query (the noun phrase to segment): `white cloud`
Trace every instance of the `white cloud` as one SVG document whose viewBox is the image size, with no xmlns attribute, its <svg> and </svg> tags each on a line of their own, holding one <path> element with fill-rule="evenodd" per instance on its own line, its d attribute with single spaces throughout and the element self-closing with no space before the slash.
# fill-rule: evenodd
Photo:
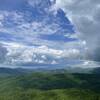
<svg viewBox="0 0 100 100">
<path fill-rule="evenodd" d="M 41 1 L 42 0 L 36 0 L 32 1 L 34 0 L 29 0 L 28 3 L 32 6 L 34 7 L 38 5 Z"/>
<path fill-rule="evenodd" d="M 30 23 L 27 22 L 27 23 L 26 22 L 25 23 L 23 23 L 16 28 L 19 30 L 19 33 L 21 33 L 22 32 L 24 34 L 29 36 L 32 36 L 32 35 L 34 36 L 34 35 L 39 35 L 39 34 L 52 34 L 56 32 L 60 29 L 59 25 L 55 23 L 48 24 L 46 23 L 46 20 L 43 21 L 41 22 L 34 21 Z M 20 31 L 22 31 L 20 32 Z"/>
<path fill-rule="evenodd" d="M 46 55 L 42 55 L 41 58 L 45 60 L 47 59 Z"/>
<path fill-rule="evenodd" d="M 25 17 L 22 15 L 25 15 L 20 12 L 13 11 L 9 11 L 3 10 L 5 11 L 0 10 L 0 20 L 6 21 L 4 20 L 10 17 L 13 22 L 15 22 L 15 23 L 24 21 L 23 17 Z"/>
<path fill-rule="evenodd" d="M 100 63 L 99 63 L 95 61 L 91 61 L 85 60 L 83 61 L 82 62 L 82 63 L 78 65 L 76 65 L 76 67 L 87 68 L 95 68 L 100 67 Z"/>
<path fill-rule="evenodd" d="M 54 60 L 50 63 L 53 64 L 59 64 Z"/>
<path fill-rule="evenodd" d="M 8 43 L 2 42 L 3 46 L 5 47 L 8 52 L 7 52 L 6 56 L 7 60 L 6 58 L 5 63 L 13 64 L 20 63 L 30 63 L 34 62 L 41 63 L 49 63 L 47 62 L 51 63 L 50 62 L 54 64 L 54 62 L 55 64 L 54 59 L 61 59 L 66 58 L 73 59 L 78 57 L 79 55 L 80 57 L 80 51 L 77 49 L 60 50 L 59 50 L 51 48 L 48 47 L 44 45 L 42 46 L 36 46 L 38 47 L 32 46 L 27 46 L 22 44 L 14 43 Z M 48 59 L 49 56 L 51 58 L 49 59 Z M 51 59 L 52 57 L 52 60 L 49 60 Z"/>
<path fill-rule="evenodd" d="M 63 35 L 63 33 L 66 37 L 73 38 L 78 38 L 78 34 L 76 34 L 64 33 L 67 29 L 62 28 L 61 26 L 63 26 L 60 20 L 60 17 L 55 16 L 54 17 L 52 13 L 55 12 L 56 15 L 57 13 L 57 9 L 61 8 L 65 11 L 67 12 L 66 9 L 65 5 L 66 3 L 67 2 L 68 5 L 72 3 L 70 0 L 68 3 L 68 1 L 62 2 L 57 0 L 57 3 L 51 7 L 48 7 L 48 4 L 47 7 L 49 9 L 44 9 L 48 11 L 46 16 L 45 14 L 43 20 L 39 21 L 34 20 L 28 21 L 26 20 L 28 16 L 28 20 L 30 18 L 28 14 L 30 14 L 29 12 L 25 13 L 22 13 L 18 11 L 10 11 L 12 12 L 6 11 L 0 11 L 0 19 L 2 26 L 2 28 L 0 25 L 0 29 L 1 33 L 0 34 L 4 34 L 2 32 L 8 33 L 14 36 L 13 42 L 4 42 L 3 44 L 7 49 L 8 51 L 7 56 L 9 61 L 8 62 L 16 63 L 19 62 L 32 62 L 33 59 L 33 57 L 35 62 L 39 62 L 42 63 L 43 61 L 41 59 L 45 60 L 47 60 L 46 54 L 47 55 L 51 56 L 54 58 L 73 58 L 77 58 L 80 56 L 82 47 L 85 47 L 86 43 L 81 40 L 77 41 L 69 42 L 57 41 L 52 41 L 46 40 L 39 38 L 39 35 L 42 34 L 49 34 L 58 33 Z M 34 1 L 30 0 L 30 4 L 33 8 L 34 10 L 34 6 L 39 5 L 37 4 L 41 2 L 41 0 L 38 3 L 37 0 Z M 41 45 L 36 47 L 28 46 L 29 45 L 35 45 L 33 44 L 37 45 Z M 37 54 L 40 54 L 39 58 L 42 58 L 40 59 L 36 59 L 37 58 Z M 48 18 L 52 15 L 53 16 L 53 20 L 50 18 Z M 45 2 L 43 1 L 44 3 L 42 4 L 45 4 Z M 45 5 L 41 5 L 42 7 Z M 52 63 L 56 63 L 54 62 L 52 61 Z M 0 42 L 2 43 L 1 40 Z M 53 0 L 52 2 L 54 2 Z M 69 11 L 69 9 L 67 10 Z M 42 13 L 41 11 L 40 13 Z M 68 13 L 69 16 L 69 12 Z M 70 18 L 72 18 L 71 16 Z M 76 17 L 76 14 L 75 15 Z M 49 22 L 50 21 L 52 22 Z M 66 34 L 68 35 L 65 35 Z"/>
<path fill-rule="evenodd" d="M 79 37 L 84 40 L 86 41 L 88 49 L 89 49 L 89 52 L 94 52 L 94 56 L 95 54 L 94 49 L 98 49 L 99 45 L 98 41 L 99 43 L 100 41 L 99 42 L 100 34 L 100 27 L 99 29 L 100 25 L 100 2 L 99 0 L 93 1 L 95 0 L 82 0 L 84 1 L 76 0 L 56 0 L 56 4 L 54 5 L 56 9 L 60 9 L 59 8 L 63 9 L 63 10 L 66 14 L 66 15 L 71 21 L 75 26 L 76 28 L 76 32 L 80 34 L 80 36 Z"/>
<path fill-rule="evenodd" d="M 30 11 L 25 11 L 25 13 L 18 11 L 6 11 L 6 10 L 4 11 L 0 10 L 0 15 L 4 18 L 0 18 L 3 20 L 3 24 L 1 21 L 0 26 L 0 32 L 1 32 L 0 34 L 7 33 L 8 33 L 15 38 L 10 39 L 12 40 L 12 41 L 20 43 L 33 45 L 35 44 L 38 45 L 45 45 L 49 47 L 52 47 L 56 49 L 60 48 L 60 49 L 64 48 L 63 49 L 67 48 L 67 43 L 63 42 L 63 39 L 61 43 L 61 41 L 54 41 L 45 40 L 39 37 L 40 34 L 52 34 L 56 33 L 60 34 L 64 35 L 62 34 L 67 34 L 67 30 L 66 28 L 62 28 L 63 26 L 61 21 L 59 20 L 62 18 L 55 16 L 53 16 L 52 12 L 49 12 L 49 9 L 52 9 L 47 5 L 46 5 L 49 0 L 43 1 L 40 0 L 36 1 L 38 0 L 31 1 L 33 0 L 29 0 L 29 3 L 33 8 L 30 9 Z M 43 7 L 44 4 L 48 9 L 47 10 L 47 14 L 45 14 L 43 15 L 43 19 L 41 18 L 41 21 L 37 21 L 38 19 L 38 18 L 34 20 L 34 15 L 29 15 L 32 14 L 31 10 L 33 9 L 34 11 L 34 6 L 38 5 L 40 2 L 44 2 L 40 5 Z M 77 35 L 70 35 L 70 32 L 68 38 L 74 38 L 76 37 L 77 39 Z M 52 0 L 52 3 L 56 1 L 54 0 Z M 40 10 L 38 13 L 42 13 Z M 31 19 L 32 19 L 31 21 L 27 21 Z M 41 16 L 41 15 L 39 16 L 40 18 Z M 37 10 L 39 9 L 38 7 Z M 10 21 L 7 20 L 9 19 Z M 5 39 L 6 41 L 6 36 Z M 42 10 L 42 8 L 40 9 Z M 56 40 L 56 38 L 54 39 Z M 50 17 L 51 16 L 53 17 Z M 67 38 L 67 35 L 66 36 Z"/>
</svg>

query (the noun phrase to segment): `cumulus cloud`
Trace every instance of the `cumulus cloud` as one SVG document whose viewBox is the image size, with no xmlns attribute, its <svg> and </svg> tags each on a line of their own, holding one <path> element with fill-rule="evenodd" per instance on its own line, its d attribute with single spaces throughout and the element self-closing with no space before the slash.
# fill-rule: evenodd
<svg viewBox="0 0 100 100">
<path fill-rule="evenodd" d="M 15 4 L 15 2 L 17 6 L 8 6 L 2 9 L 0 5 L 0 42 L 7 51 L 8 52 L 4 54 L 4 59 L 6 55 L 5 63 L 11 64 L 30 63 L 34 62 L 35 63 L 45 63 L 49 61 L 50 64 L 59 64 L 57 63 L 64 60 L 62 59 L 79 59 L 85 57 L 83 56 L 85 51 L 86 49 L 87 51 L 86 44 L 88 40 L 89 42 L 89 38 L 84 35 L 83 32 L 84 31 L 83 26 L 90 25 L 86 27 L 86 31 L 85 34 L 87 32 L 89 27 L 91 27 L 93 19 L 99 19 L 99 18 L 95 16 L 92 18 L 91 16 L 87 16 L 88 12 L 82 11 L 83 10 L 77 8 L 84 6 L 88 2 L 90 2 L 85 0 L 85 4 L 77 0 L 73 1 L 74 0 L 63 0 L 57 0 L 55 3 L 55 0 L 16 0 L 13 2 L 13 0 L 9 0 L 11 1 Z M 77 4 L 78 1 L 81 4 L 77 6 L 74 4 Z M 67 16 L 69 17 L 70 21 L 68 20 Z M 76 28 L 76 30 L 75 31 L 74 24 Z M 93 12 L 90 13 L 94 15 Z M 97 11 L 98 15 L 100 14 Z M 82 15 L 83 12 L 85 13 Z M 95 24 L 98 23 L 97 21 Z M 90 34 L 87 35 L 90 36 Z M 80 36 L 81 38 L 78 37 Z"/>
<path fill-rule="evenodd" d="M 79 57 L 80 57 L 81 53 L 80 54 L 80 50 L 76 49 L 61 50 L 50 48 L 44 45 L 40 46 L 27 46 L 22 44 L 14 43 L 10 43 L 2 42 L 2 43 L 6 49 L 4 49 L 8 51 L 6 52 L 5 53 L 3 49 L 0 51 L 4 53 L 0 53 L 2 54 L 1 57 L 5 54 L 5 57 L 8 58 L 4 60 L 5 64 L 13 64 L 13 65 L 25 63 L 43 63 L 48 64 L 48 63 L 52 64 L 56 63 L 60 63 L 59 60 L 66 59 L 75 59 Z"/>
<path fill-rule="evenodd" d="M 56 10 L 60 8 L 66 13 L 66 15 L 75 26 L 76 28 L 76 32 L 80 33 L 79 34 L 79 37 L 84 40 L 86 41 L 89 53 L 88 51 L 88 55 L 90 59 L 92 56 L 92 59 L 96 60 L 98 60 L 94 58 L 100 58 L 100 57 L 97 57 L 100 56 L 100 54 L 98 51 L 100 50 L 99 47 L 100 49 L 99 45 L 100 41 L 99 42 L 100 34 L 100 27 L 99 29 L 100 23 L 100 1 L 98 0 L 82 0 L 84 1 L 76 0 L 56 0 L 56 4 L 54 6 L 54 11 L 58 11 Z M 96 53 L 98 52 L 98 55 Z M 99 60 L 100 62 L 100 59 L 98 59 Z"/>
</svg>

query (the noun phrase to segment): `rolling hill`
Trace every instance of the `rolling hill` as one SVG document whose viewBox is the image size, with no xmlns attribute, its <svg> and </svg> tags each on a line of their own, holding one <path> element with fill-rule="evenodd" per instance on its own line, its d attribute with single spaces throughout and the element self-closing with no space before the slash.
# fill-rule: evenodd
<svg viewBox="0 0 100 100">
<path fill-rule="evenodd" d="M 46 99 L 51 100 L 100 100 L 100 76 L 97 74 L 76 74 L 78 73 L 69 74 L 66 72 L 61 73 L 53 72 L 32 72 L 32 73 L 16 75 L 15 76 L 11 75 L 13 76 L 0 77 L 0 100 L 48 100 Z"/>
</svg>

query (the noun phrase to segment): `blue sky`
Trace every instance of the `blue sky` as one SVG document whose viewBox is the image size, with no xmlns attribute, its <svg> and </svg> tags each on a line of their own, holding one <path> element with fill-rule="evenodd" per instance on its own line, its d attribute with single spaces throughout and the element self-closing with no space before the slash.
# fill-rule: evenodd
<svg viewBox="0 0 100 100">
<path fill-rule="evenodd" d="M 75 4 L 79 1 L 77 0 L 73 1 L 65 0 L 43 0 L 45 1 L 39 0 L 0 0 L 0 56 L 1 63 L 6 64 L 10 64 L 15 65 L 21 63 L 43 63 L 47 61 L 48 59 L 48 64 L 59 64 L 60 60 L 65 59 L 78 59 L 82 58 L 83 59 L 87 59 L 85 52 L 89 50 L 88 47 L 90 43 L 93 43 L 93 47 L 91 46 L 90 45 L 91 50 L 94 50 L 96 42 L 98 35 L 98 31 L 94 28 L 99 24 L 95 25 L 93 22 L 93 26 L 88 27 L 88 25 L 91 25 L 92 21 L 92 17 L 90 18 L 89 16 L 93 16 L 92 13 L 88 16 L 88 10 L 86 13 L 85 11 L 85 7 L 84 3 L 91 7 L 89 4 L 91 2 L 85 0 L 83 3 L 79 2 L 81 4 L 76 7 Z M 97 33 L 96 36 L 92 34 L 92 32 L 94 31 L 97 31 Z M 97 3 L 91 5 L 96 8 L 98 3 Z M 94 36 L 95 38 L 94 41 L 91 41 Z M 93 31 L 91 31 L 87 30 L 92 28 Z M 90 32 L 91 32 L 91 39 L 89 38 L 90 36 Z M 2 52 L 2 50 L 4 50 L 7 52 Z M 4 57 L 1 56 L 2 54 Z M 76 11 L 79 10 L 79 12 Z"/>
<path fill-rule="evenodd" d="M 63 11 L 64 10 L 58 9 L 57 14 L 54 14 L 53 11 L 49 11 L 51 6 L 51 4 L 49 0 L 45 0 L 45 2 L 35 1 L 40 3 L 40 7 L 39 4 L 34 4 L 34 6 L 30 5 L 28 1 L 24 0 L 18 1 L 20 0 L 13 2 L 9 2 L 6 0 L 4 1 L 2 1 L 2 5 L 1 9 L 4 9 L 1 12 L 1 16 L 5 17 L 1 20 L 2 27 L 3 26 L 0 33 L 0 39 L 3 40 L 15 40 L 15 42 L 18 42 L 18 39 L 21 43 L 20 38 L 24 39 L 28 37 L 30 38 L 30 37 L 34 39 L 35 38 L 43 40 L 49 40 L 53 41 L 53 40 L 58 42 L 61 41 L 61 42 L 77 40 L 76 38 L 74 39 L 70 38 L 70 36 L 66 37 L 65 35 L 71 33 L 69 34 L 74 34 L 75 32 L 74 27 L 68 19 Z M 33 43 L 31 41 L 31 40 L 29 42 Z M 23 35 L 25 34 L 26 36 Z M 54 36 L 54 40 L 53 38 Z M 43 37 L 45 38 L 42 38 Z"/>
</svg>

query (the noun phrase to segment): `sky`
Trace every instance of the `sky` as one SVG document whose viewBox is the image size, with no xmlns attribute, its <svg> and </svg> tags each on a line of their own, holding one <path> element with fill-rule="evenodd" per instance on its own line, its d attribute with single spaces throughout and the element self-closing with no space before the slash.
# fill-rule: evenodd
<svg viewBox="0 0 100 100">
<path fill-rule="evenodd" d="M 84 1 L 76 0 L 0 0 L 0 63 L 3 67 L 3 65 L 16 66 L 21 66 L 30 65 L 32 66 L 37 64 L 42 65 L 63 65 L 70 64 L 68 60 L 71 60 L 73 65 L 73 61 L 77 62 L 80 66 L 79 60 L 84 60 L 83 65 L 87 65 L 91 63 L 91 61 L 100 61 L 100 54 L 99 52 L 100 48 L 99 44 L 100 32 L 100 1 L 98 0 L 82 0 Z"/>
</svg>

